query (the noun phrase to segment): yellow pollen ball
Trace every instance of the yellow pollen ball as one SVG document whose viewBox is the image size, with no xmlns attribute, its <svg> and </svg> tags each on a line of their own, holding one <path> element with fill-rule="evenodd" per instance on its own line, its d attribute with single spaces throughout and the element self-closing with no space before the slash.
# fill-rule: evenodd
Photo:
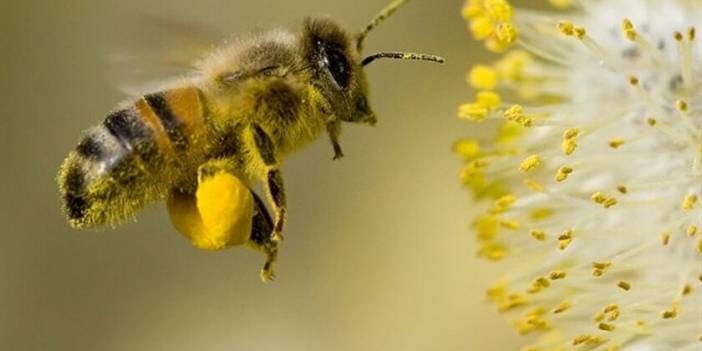
<svg viewBox="0 0 702 351">
<path fill-rule="evenodd" d="M 253 212 L 253 198 L 249 189 L 239 178 L 224 172 L 219 172 L 201 181 L 194 196 L 185 194 L 172 195 L 167 202 L 168 210 L 172 221 L 177 230 L 190 239 L 193 245 L 198 248 L 208 250 L 217 250 L 246 243 L 251 235 Z"/>
</svg>

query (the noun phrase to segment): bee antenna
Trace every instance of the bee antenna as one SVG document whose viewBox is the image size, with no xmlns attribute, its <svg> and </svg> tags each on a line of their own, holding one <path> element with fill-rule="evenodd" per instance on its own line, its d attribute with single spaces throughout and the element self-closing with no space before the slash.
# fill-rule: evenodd
<svg viewBox="0 0 702 351">
<path fill-rule="evenodd" d="M 375 28 L 382 22 L 393 14 L 401 7 L 406 4 L 410 0 L 394 0 L 377 14 L 366 27 L 362 29 L 358 35 L 357 40 L 357 48 L 359 52 L 362 48 L 363 42 L 368 33 Z"/>
<path fill-rule="evenodd" d="M 365 58 L 361 61 L 362 66 L 366 66 L 377 59 L 384 58 L 398 59 L 405 60 L 416 60 L 433 62 L 438 63 L 444 63 L 445 59 L 442 57 L 434 55 L 417 53 L 401 52 L 379 52 L 371 55 Z"/>
</svg>

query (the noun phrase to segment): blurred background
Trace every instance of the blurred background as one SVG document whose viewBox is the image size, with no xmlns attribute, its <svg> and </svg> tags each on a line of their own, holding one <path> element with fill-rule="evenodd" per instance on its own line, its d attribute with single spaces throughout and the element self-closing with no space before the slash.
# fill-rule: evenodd
<svg viewBox="0 0 702 351">
<path fill-rule="evenodd" d="M 171 227 L 162 204 L 142 212 L 137 221 L 112 230 L 78 232 L 69 228 L 60 210 L 55 174 L 64 156 L 74 147 L 83 129 L 99 122 L 112 107 L 126 97 L 110 82 L 102 49 L 111 46 L 108 39 L 131 30 L 132 17 L 141 12 L 206 24 L 232 34 L 276 25 L 297 29 L 305 15 L 328 14 L 354 29 L 364 26 L 387 0 L 273 0 L 135 1 L 80 0 L 50 1 L 0 1 L 0 155 L 2 159 L 0 217 L 3 222 L 0 261 L 0 350 L 517 350 L 519 343 L 511 328 L 484 300 L 484 290 L 496 277 L 501 267 L 476 260 L 468 224 L 474 206 L 456 178 L 461 164 L 449 149 L 454 139 L 477 131 L 455 119 L 458 104 L 472 97 L 464 78 L 469 65 L 488 58 L 481 45 L 471 40 L 460 14 L 461 0 L 415 0 L 370 35 L 365 51 L 406 50 L 442 54 L 449 61 L 443 66 L 420 63 L 381 61 L 368 67 L 372 105 L 381 120 L 376 127 L 347 126 L 341 140 L 347 157 L 334 163 L 326 137 L 285 161 L 284 170 L 289 199 L 289 223 L 274 283 L 265 285 L 258 280 L 263 255 L 242 248 L 210 253 L 196 250 Z"/>
</svg>

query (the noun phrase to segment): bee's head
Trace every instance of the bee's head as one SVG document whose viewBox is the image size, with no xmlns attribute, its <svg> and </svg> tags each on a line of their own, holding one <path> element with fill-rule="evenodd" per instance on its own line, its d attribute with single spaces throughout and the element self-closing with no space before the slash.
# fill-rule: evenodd
<svg viewBox="0 0 702 351">
<path fill-rule="evenodd" d="M 302 38 L 305 61 L 310 64 L 314 75 L 313 80 L 331 106 L 328 106 L 336 117 L 343 121 L 359 123 L 375 124 L 377 120 L 368 103 L 368 91 L 366 79 L 363 67 L 380 58 L 392 58 L 410 60 L 421 60 L 437 62 L 444 62 L 443 58 L 431 55 L 397 52 L 384 52 L 373 54 L 362 59 L 360 54 L 363 42 L 368 32 L 393 13 L 409 0 L 395 0 L 382 11 L 358 34 L 352 35 L 347 32 L 337 23 L 327 18 L 306 19 Z"/>
</svg>

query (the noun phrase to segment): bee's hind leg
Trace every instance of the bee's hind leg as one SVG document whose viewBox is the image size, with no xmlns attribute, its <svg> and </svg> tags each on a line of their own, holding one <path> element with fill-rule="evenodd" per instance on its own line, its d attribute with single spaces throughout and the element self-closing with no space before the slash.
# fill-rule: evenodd
<svg viewBox="0 0 702 351">
<path fill-rule="evenodd" d="M 267 282 L 275 279 L 274 264 L 277 260 L 278 248 L 278 241 L 274 241 L 272 237 L 273 229 L 273 222 L 262 200 L 252 191 L 254 202 L 254 211 L 252 227 L 249 246 L 255 249 L 263 252 L 266 256 L 266 260 L 260 274 L 262 281 Z"/>
</svg>

